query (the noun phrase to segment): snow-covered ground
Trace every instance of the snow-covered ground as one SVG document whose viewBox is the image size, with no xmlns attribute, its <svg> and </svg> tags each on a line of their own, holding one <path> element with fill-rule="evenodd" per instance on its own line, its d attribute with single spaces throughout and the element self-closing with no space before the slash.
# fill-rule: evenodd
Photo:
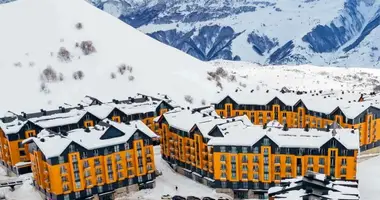
<svg viewBox="0 0 380 200">
<path fill-rule="evenodd" d="M 19 177 L 19 179 L 24 181 L 23 185 L 15 187 L 15 191 L 10 191 L 12 190 L 8 187 L 0 188 L 0 196 L 4 195 L 7 200 L 42 200 L 41 196 L 39 194 L 36 190 L 31 184 L 32 184 L 32 179 L 31 174 L 27 174 Z M 7 176 L 5 171 L 4 168 L 0 167 L 0 181 L 5 181 L 11 179 L 15 179 L 15 177 L 11 177 Z"/>
<path fill-rule="evenodd" d="M 154 149 L 155 153 L 155 162 L 157 170 L 162 171 L 163 175 L 156 178 L 156 187 L 153 189 L 144 190 L 137 192 L 125 197 L 125 199 L 132 199 L 153 200 L 160 200 L 162 195 L 168 194 L 172 196 L 179 195 L 185 197 L 189 196 L 204 197 L 210 197 L 214 198 L 223 197 L 229 197 L 222 194 L 217 194 L 213 189 L 201 184 L 194 181 L 186 177 L 181 175 L 174 172 L 165 161 L 161 158 L 160 151 L 160 147 L 156 146 Z M 178 187 L 178 191 L 175 190 L 176 185 Z M 124 199 L 122 198 L 118 200 Z"/>
<path fill-rule="evenodd" d="M 361 199 L 366 200 L 378 200 L 380 196 L 380 169 L 379 171 L 380 165 L 380 156 L 379 156 L 372 158 L 359 163 L 358 166 L 358 172 L 357 176 L 359 181 L 359 188 Z"/>
</svg>

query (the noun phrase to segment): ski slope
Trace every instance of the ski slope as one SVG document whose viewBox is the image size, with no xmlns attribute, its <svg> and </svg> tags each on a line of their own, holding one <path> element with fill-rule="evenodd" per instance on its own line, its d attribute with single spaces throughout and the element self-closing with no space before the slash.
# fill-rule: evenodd
<svg viewBox="0 0 380 200">
<path fill-rule="evenodd" d="M 139 92 L 158 90 L 175 96 L 178 91 L 194 96 L 201 91 L 208 91 L 213 89 L 216 85 L 202 81 L 206 79 L 206 75 L 198 73 L 199 69 L 207 69 L 211 66 L 153 39 L 106 13 L 94 7 L 84 0 L 20 0 L 10 3 L 0 5 L 0 24 L 1 30 L 0 45 L 0 82 L 1 88 L 0 113 L 10 110 L 17 112 L 26 111 L 35 111 L 49 106 L 56 108 L 66 102 L 76 105 L 86 94 L 109 100 L 113 98 L 127 98 L 128 94 Z M 58 78 L 62 75 L 62 81 L 45 81 L 46 89 L 42 93 L 40 74 L 50 65 L 56 72 Z M 91 41 L 97 51 L 86 56 L 76 44 L 83 41 Z M 58 60 L 57 53 L 62 46 L 70 52 L 70 61 L 66 62 Z M 117 71 L 120 64 L 132 66 L 132 72 L 126 71 L 123 76 Z M 83 71 L 84 76 L 82 80 L 74 80 L 73 73 L 79 70 Z M 78 23 L 82 24 L 82 29 L 75 28 Z M 111 79 L 111 73 L 115 74 L 116 78 Z M 135 80 L 129 80 L 131 75 Z M 180 99 L 184 99 L 182 93 Z"/>
</svg>

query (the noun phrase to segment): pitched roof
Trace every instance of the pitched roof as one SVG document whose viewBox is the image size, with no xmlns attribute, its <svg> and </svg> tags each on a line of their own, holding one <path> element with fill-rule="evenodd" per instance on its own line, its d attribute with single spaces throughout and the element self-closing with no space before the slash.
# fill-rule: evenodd
<svg viewBox="0 0 380 200">
<path fill-rule="evenodd" d="M 233 92 L 218 93 L 213 102 L 219 103 L 227 97 L 230 97 L 232 100 L 241 105 L 265 105 L 275 98 L 277 98 L 287 106 L 295 106 L 297 102 L 302 101 L 307 109 L 317 112 L 328 114 L 330 114 L 339 107 L 345 116 L 351 119 L 355 118 L 362 112 L 371 107 L 380 109 L 380 95 L 376 94 L 363 94 L 365 100 L 362 102 L 357 102 L 361 95 L 359 92 L 339 91 L 322 91 L 321 93 L 318 91 L 313 91 L 305 93 L 303 92 L 299 94 L 293 93 L 281 93 L 280 91 L 272 89 L 263 89 L 259 90 L 248 90 Z"/>
<path fill-rule="evenodd" d="M 229 134 L 226 134 L 225 137 L 213 138 L 207 143 L 210 145 L 215 145 L 248 146 L 252 146 L 262 138 L 266 135 L 268 137 L 280 147 L 293 148 L 319 148 L 331 139 L 334 138 L 337 140 L 348 149 L 359 149 L 359 136 L 358 131 L 354 131 L 347 129 L 336 129 L 337 134 L 334 137 L 332 133 L 334 130 L 332 129 L 328 132 L 315 129 L 309 129 L 309 131 L 305 131 L 304 129 L 294 128 L 284 131 L 281 129 L 273 128 L 267 127 L 269 128 L 264 129 L 260 126 L 252 126 L 243 128 L 239 127 L 235 127 L 228 130 Z"/>
<path fill-rule="evenodd" d="M 150 130 L 146 125 L 139 120 L 137 121 L 133 121 L 129 124 L 119 123 L 107 120 L 103 123 L 99 123 L 102 124 L 97 126 L 88 128 L 89 132 L 86 132 L 86 129 L 77 129 L 69 131 L 66 136 L 49 131 L 45 129 L 40 132 L 36 137 L 32 137 L 27 139 L 22 142 L 27 143 L 33 141 L 38 147 L 42 151 L 46 158 L 50 158 L 58 156 L 72 143 L 75 143 L 87 149 L 88 150 L 92 150 L 105 147 L 124 143 L 129 140 L 132 135 L 138 130 L 145 134 L 149 137 L 157 137 L 157 135 Z M 107 133 L 111 128 L 115 128 L 122 133 L 116 137 L 112 137 L 107 139 L 104 139 L 103 135 Z"/>
</svg>

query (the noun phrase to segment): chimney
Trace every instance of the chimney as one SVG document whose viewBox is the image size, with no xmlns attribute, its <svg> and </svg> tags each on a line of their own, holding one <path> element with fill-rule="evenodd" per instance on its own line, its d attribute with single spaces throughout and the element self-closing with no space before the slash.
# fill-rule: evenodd
<svg viewBox="0 0 380 200">
<path fill-rule="evenodd" d="M 59 107 L 59 108 L 63 114 L 65 112 L 65 108 L 62 106 Z"/>
<path fill-rule="evenodd" d="M 45 117 L 46 113 L 46 110 L 42 109 L 41 110 L 42 113 Z"/>
<path fill-rule="evenodd" d="M 254 90 L 253 89 L 249 92 L 253 93 Z"/>
<path fill-rule="evenodd" d="M 25 118 L 27 117 L 27 116 L 25 112 L 21 112 L 24 119 Z"/>
<path fill-rule="evenodd" d="M 84 108 L 82 104 L 78 104 L 80 110 L 81 109 L 82 110 Z"/>
</svg>

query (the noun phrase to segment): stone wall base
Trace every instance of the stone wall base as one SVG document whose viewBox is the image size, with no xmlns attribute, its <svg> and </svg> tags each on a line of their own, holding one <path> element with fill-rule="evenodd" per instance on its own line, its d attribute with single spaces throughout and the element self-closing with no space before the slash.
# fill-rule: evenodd
<svg viewBox="0 0 380 200">
<path fill-rule="evenodd" d="M 224 188 L 216 188 L 216 192 L 218 193 L 222 193 L 230 196 L 233 198 L 234 198 L 234 193 L 232 189 Z"/>
<path fill-rule="evenodd" d="M 380 153 L 380 146 L 378 147 L 373 148 L 360 152 L 360 155 L 373 154 Z"/>
</svg>

